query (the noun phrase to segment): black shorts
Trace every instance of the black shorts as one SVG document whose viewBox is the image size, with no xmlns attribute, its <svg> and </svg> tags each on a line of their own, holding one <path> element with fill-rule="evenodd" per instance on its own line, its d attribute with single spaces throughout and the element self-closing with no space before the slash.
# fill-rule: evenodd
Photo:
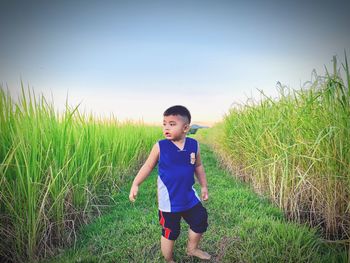
<svg viewBox="0 0 350 263">
<path fill-rule="evenodd" d="M 207 230 L 208 224 L 208 216 L 207 211 L 202 205 L 200 201 L 199 203 L 190 209 L 185 211 L 179 212 L 164 212 L 159 210 L 158 215 L 159 213 L 159 222 L 162 226 L 162 235 L 166 238 L 170 240 L 176 240 L 180 233 L 180 225 L 181 217 L 185 218 L 184 219 L 190 227 L 190 229 L 196 233 L 203 233 Z"/>
</svg>

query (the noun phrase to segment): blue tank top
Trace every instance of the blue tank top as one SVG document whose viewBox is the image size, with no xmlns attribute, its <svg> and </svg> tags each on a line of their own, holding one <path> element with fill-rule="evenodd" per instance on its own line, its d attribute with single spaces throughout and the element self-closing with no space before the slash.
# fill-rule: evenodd
<svg viewBox="0 0 350 263">
<path fill-rule="evenodd" d="M 195 182 L 194 178 L 195 164 L 198 148 L 198 144 L 196 140 L 188 137 L 186 137 L 183 150 L 179 149 L 171 140 L 165 139 L 158 142 L 159 143 L 160 153 L 158 165 L 158 178 L 157 182 L 158 186 L 158 198 L 159 210 L 166 212 L 179 212 L 187 210 L 196 205 L 200 200 L 193 186 Z"/>
</svg>

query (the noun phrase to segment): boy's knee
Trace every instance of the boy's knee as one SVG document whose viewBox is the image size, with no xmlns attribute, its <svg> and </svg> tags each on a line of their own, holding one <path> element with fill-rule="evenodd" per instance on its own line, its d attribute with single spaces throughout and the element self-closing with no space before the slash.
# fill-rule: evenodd
<svg viewBox="0 0 350 263">
<path fill-rule="evenodd" d="M 190 226 L 190 228 L 193 232 L 198 233 L 203 233 L 207 231 L 208 225 L 207 219 L 204 218 L 200 223 L 193 225 Z"/>
<path fill-rule="evenodd" d="M 193 232 L 198 233 L 203 233 L 207 231 L 208 225 L 208 214 L 205 208 L 204 207 L 200 207 L 200 210 L 199 210 L 195 220 L 192 220 L 191 224 L 190 222 L 190 228 Z"/>
<path fill-rule="evenodd" d="M 159 222 L 162 226 L 162 236 L 170 240 L 176 240 L 178 237 L 180 233 L 180 222 L 181 218 L 180 214 L 176 213 L 165 212 L 159 211 Z"/>
<path fill-rule="evenodd" d="M 167 239 L 175 241 L 178 237 L 180 233 L 180 230 L 167 230 L 163 228 L 162 231 L 162 236 L 166 238 Z"/>
</svg>

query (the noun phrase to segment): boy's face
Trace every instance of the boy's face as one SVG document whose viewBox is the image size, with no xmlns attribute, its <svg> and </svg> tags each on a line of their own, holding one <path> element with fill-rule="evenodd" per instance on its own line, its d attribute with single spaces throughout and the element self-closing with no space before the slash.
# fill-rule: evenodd
<svg viewBox="0 0 350 263">
<path fill-rule="evenodd" d="M 177 140 L 181 139 L 186 136 L 186 135 L 189 130 L 189 125 L 186 121 L 185 118 L 179 115 L 170 115 L 168 116 L 164 116 L 163 121 L 163 133 L 166 138 L 172 140 Z"/>
</svg>

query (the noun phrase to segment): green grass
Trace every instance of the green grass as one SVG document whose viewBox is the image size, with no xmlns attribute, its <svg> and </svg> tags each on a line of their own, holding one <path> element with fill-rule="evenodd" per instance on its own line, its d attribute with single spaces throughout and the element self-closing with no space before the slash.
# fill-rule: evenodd
<svg viewBox="0 0 350 263">
<path fill-rule="evenodd" d="M 200 131 L 210 144 L 214 145 L 216 150 L 233 170 L 245 181 L 249 181 L 256 191 L 266 194 L 275 203 L 291 218 L 299 222 L 307 222 L 314 226 L 318 225 L 322 226 L 324 237 L 328 239 L 348 241 L 349 246 L 350 234 L 350 102 L 350 72 L 346 55 L 345 61 L 338 70 L 337 58 L 333 57 L 333 67 L 334 72 L 319 76 L 314 73 L 312 81 L 300 90 L 296 90 L 280 85 L 279 95 L 276 99 L 263 95 L 261 101 L 252 100 L 243 105 L 233 107 L 225 117 L 222 123 L 211 129 Z"/>
<path fill-rule="evenodd" d="M 145 154 L 161 136 L 161 128 L 147 126 L 141 123 L 122 123 L 113 118 L 106 120 L 99 120 L 79 112 L 78 107 L 71 108 L 67 105 L 65 112 L 61 114 L 56 113 L 52 105 L 47 103 L 43 96 L 36 97 L 31 91 L 25 92 L 22 86 L 23 93 L 18 102 L 14 102 L 10 96 L 0 87 L 0 260 L 12 260 L 16 262 L 23 262 L 29 260 L 35 260 L 49 254 L 58 247 L 73 242 L 76 229 L 101 213 L 105 205 L 111 203 L 110 195 L 117 192 L 120 186 L 124 181 L 124 175 L 144 158 Z"/>
<path fill-rule="evenodd" d="M 208 209 L 209 219 L 209 227 L 200 246 L 214 256 L 212 262 L 348 262 L 345 248 L 340 245 L 323 243 L 316 229 L 312 229 L 307 226 L 289 222 L 285 219 L 281 210 L 270 203 L 267 199 L 254 193 L 252 189 L 235 179 L 227 172 L 220 167 L 214 155 L 206 145 L 201 145 L 203 161 L 207 175 L 209 190 L 209 201 L 203 204 Z M 108 213 L 98 218 L 92 223 L 82 228 L 78 235 L 78 240 L 74 247 L 61 252 L 58 256 L 44 262 L 163 262 L 160 250 L 160 226 L 158 222 L 156 190 L 156 168 L 148 179 L 141 185 L 137 201 L 134 205 L 129 202 L 128 197 L 130 187 L 134 174 L 130 175 L 128 181 L 114 197 L 116 204 Z M 200 262 L 185 255 L 188 226 L 182 222 L 182 231 L 175 245 L 174 257 L 177 262 Z"/>
</svg>

